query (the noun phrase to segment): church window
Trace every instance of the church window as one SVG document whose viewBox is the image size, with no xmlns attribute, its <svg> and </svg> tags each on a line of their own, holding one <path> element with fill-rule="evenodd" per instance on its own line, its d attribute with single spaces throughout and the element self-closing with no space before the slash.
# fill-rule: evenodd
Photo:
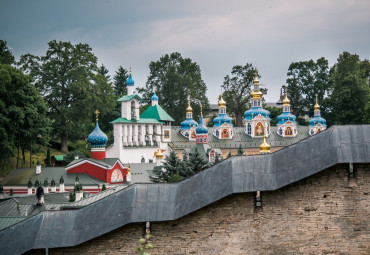
<svg viewBox="0 0 370 255">
<path fill-rule="evenodd" d="M 204 138 L 204 143 L 208 142 L 207 141 L 207 138 L 205 136 Z"/>
<path fill-rule="evenodd" d="M 219 130 L 217 128 L 216 133 L 216 137 L 219 137 Z"/>
<path fill-rule="evenodd" d="M 202 143 L 203 141 L 202 137 L 199 137 L 199 142 Z"/>
<path fill-rule="evenodd" d="M 247 134 L 250 135 L 251 135 L 251 125 L 249 122 L 247 125 Z"/>
<path fill-rule="evenodd" d="M 123 182 L 123 177 L 121 171 L 118 169 L 114 169 L 116 170 L 113 170 L 111 177 L 111 181 L 112 183 Z"/>
<path fill-rule="evenodd" d="M 280 126 L 278 131 L 279 133 L 279 135 L 282 135 L 282 128 Z"/>
</svg>

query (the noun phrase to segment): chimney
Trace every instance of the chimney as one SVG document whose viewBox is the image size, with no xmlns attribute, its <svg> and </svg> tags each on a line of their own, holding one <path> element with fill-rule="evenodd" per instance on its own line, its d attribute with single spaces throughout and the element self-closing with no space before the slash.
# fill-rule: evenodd
<svg viewBox="0 0 370 255">
<path fill-rule="evenodd" d="M 79 155 L 76 154 L 74 158 L 76 160 L 80 159 L 79 158 Z"/>
<path fill-rule="evenodd" d="M 62 175 L 60 179 L 59 193 L 65 192 L 64 184 L 64 180 Z"/>
</svg>

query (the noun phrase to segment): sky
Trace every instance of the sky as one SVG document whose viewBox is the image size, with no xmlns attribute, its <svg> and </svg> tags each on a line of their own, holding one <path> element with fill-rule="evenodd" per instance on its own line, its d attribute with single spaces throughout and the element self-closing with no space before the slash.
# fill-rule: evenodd
<svg viewBox="0 0 370 255">
<path fill-rule="evenodd" d="M 55 40 L 89 44 L 97 57 L 99 65 L 104 64 L 113 76 L 118 67 L 131 68 L 136 87 L 144 87 L 149 73 L 149 62 L 158 60 L 165 54 L 180 52 L 183 57 L 190 58 L 200 66 L 203 78 L 208 88 L 207 95 L 211 103 L 216 103 L 225 76 L 230 74 L 233 66 L 252 63 L 259 71 L 261 87 L 267 88 L 266 102 L 277 102 L 281 86 L 286 83 L 288 67 L 292 62 L 314 60 L 324 56 L 332 66 L 343 51 L 358 54 L 361 59 L 370 59 L 370 0 L 262 0 L 258 1 L 210 0 L 166 0 L 162 1 L 142 0 L 104 0 L 100 1 L 94 0 L 0 0 L 0 39 L 5 40 L 18 61 L 21 55 L 28 53 L 40 56 L 45 54 L 48 41 Z"/>
</svg>

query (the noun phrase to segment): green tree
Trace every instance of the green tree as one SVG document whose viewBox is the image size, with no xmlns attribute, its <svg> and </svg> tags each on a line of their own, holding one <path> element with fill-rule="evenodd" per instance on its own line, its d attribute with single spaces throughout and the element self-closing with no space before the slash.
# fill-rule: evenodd
<svg viewBox="0 0 370 255">
<path fill-rule="evenodd" d="M 51 161 L 50 150 L 48 147 L 47 152 L 46 161 L 46 165 L 47 167 L 51 167 Z"/>
<path fill-rule="evenodd" d="M 198 118 L 200 111 L 200 102 L 203 106 L 203 113 L 207 113 L 210 108 L 208 99 L 206 95 L 207 88 L 201 76 L 200 66 L 189 58 L 183 58 L 179 52 L 163 55 L 158 61 L 152 61 L 149 65 L 150 73 L 145 88 L 138 89 L 138 93 L 142 93 L 144 101 L 149 104 L 153 91 L 153 87 L 156 86 L 156 94 L 158 95 L 160 105 L 164 107 L 170 116 L 175 119 L 174 125 L 179 125 L 185 118 L 185 110 L 187 106 L 187 102 L 186 98 L 190 93 L 192 104 L 194 118 Z"/>
<path fill-rule="evenodd" d="M 191 164 L 192 168 L 192 171 L 195 173 L 197 173 L 204 169 L 208 164 L 208 162 L 200 153 L 197 147 L 195 147 L 193 152 L 190 155 L 189 160 Z"/>
<path fill-rule="evenodd" d="M 128 71 L 121 66 L 120 66 L 116 72 L 113 78 L 114 94 L 119 97 L 120 97 L 127 94 L 127 80 L 129 76 Z"/>
<path fill-rule="evenodd" d="M 347 52 L 343 52 L 338 58 L 336 64 L 332 67 L 330 80 L 333 86 L 333 90 L 330 99 L 332 109 L 331 114 L 331 118 L 335 124 L 362 124 L 368 113 L 366 107 L 369 103 L 369 69 L 367 69 L 367 60 L 361 61 L 358 55 Z"/>
<path fill-rule="evenodd" d="M 184 178 L 190 177 L 190 176 L 194 175 L 194 173 L 192 169 L 192 166 L 190 162 L 186 153 L 184 151 L 183 156 L 183 158 L 179 165 L 179 175 Z"/>
<path fill-rule="evenodd" d="M 7 42 L 3 40 L 0 40 L 0 64 L 5 64 L 9 65 L 14 64 L 15 60 L 13 55 L 12 54 L 9 50 L 9 47 L 7 46 Z"/>
<path fill-rule="evenodd" d="M 244 151 L 241 144 L 240 144 L 237 151 L 237 155 L 243 155 L 244 153 Z"/>
<path fill-rule="evenodd" d="M 61 138 L 61 149 L 64 153 L 68 151 L 68 138 L 73 140 L 83 138 L 91 129 L 91 123 L 92 113 L 98 108 L 102 116 L 111 110 L 115 105 L 113 94 L 113 89 L 105 75 L 98 72 L 97 59 L 89 45 L 81 43 L 74 45 L 69 42 L 58 42 L 54 40 L 48 43 L 49 48 L 46 52 L 45 56 L 39 57 L 28 54 L 22 56 L 19 64 L 23 70 L 31 75 L 36 86 L 39 90 L 48 104 L 49 116 L 53 121 L 54 133 Z"/>
<path fill-rule="evenodd" d="M 315 98 L 317 93 L 322 108 L 326 108 L 327 100 L 323 97 L 328 94 L 330 90 L 329 75 L 329 68 L 328 61 L 323 57 L 317 60 L 316 62 L 312 60 L 291 63 L 289 67 L 287 75 L 288 75 L 287 81 L 288 87 L 288 95 L 291 102 L 291 107 L 293 114 L 297 116 L 297 118 L 306 114 L 313 117 L 314 110 Z"/>
<path fill-rule="evenodd" d="M 49 141 L 50 121 L 46 116 L 47 109 L 45 103 L 33 85 L 30 84 L 30 79 L 19 70 L 7 64 L 0 64 L 0 106 L 2 110 L 0 113 L 0 134 L 2 138 L 0 142 L 0 164 L 2 165 L 7 158 L 13 154 L 13 147 L 18 146 L 18 160 L 19 158 L 19 148 L 22 148 L 23 156 L 24 157 L 24 148 L 32 148 L 32 144 L 36 142 L 44 145 Z M 33 154 L 31 150 L 30 156 Z"/>
<path fill-rule="evenodd" d="M 244 113 L 247 109 L 250 102 L 250 93 L 253 88 L 253 82 L 257 69 L 250 63 L 248 63 L 243 66 L 241 65 L 237 65 L 232 68 L 231 75 L 225 76 L 224 81 L 222 87 L 224 90 L 223 97 L 227 104 L 227 108 L 228 112 L 233 112 L 235 117 L 235 122 L 236 126 L 241 127 L 243 123 Z M 267 94 L 267 89 L 261 89 L 262 94 Z"/>
<path fill-rule="evenodd" d="M 65 162 L 66 166 L 67 165 L 73 161 L 74 160 L 77 155 L 79 159 L 83 159 L 86 158 L 86 155 L 82 152 L 78 150 L 73 150 L 75 151 L 68 152 L 65 157 L 64 155 L 63 161 Z"/>
<path fill-rule="evenodd" d="M 105 191 L 106 189 L 106 187 L 104 183 L 103 184 L 101 191 Z"/>
<path fill-rule="evenodd" d="M 178 173 L 179 169 L 180 161 L 175 152 L 171 151 L 169 156 L 166 156 L 165 161 L 164 159 L 163 167 L 155 167 L 152 173 L 156 176 L 149 179 L 154 182 L 169 182 L 170 178 L 177 173 Z"/>
<path fill-rule="evenodd" d="M 264 108 L 270 112 L 270 119 L 271 117 L 270 125 L 272 126 L 276 126 L 277 124 L 277 118 L 281 113 L 282 115 L 283 108 L 273 107 L 266 107 Z"/>
</svg>

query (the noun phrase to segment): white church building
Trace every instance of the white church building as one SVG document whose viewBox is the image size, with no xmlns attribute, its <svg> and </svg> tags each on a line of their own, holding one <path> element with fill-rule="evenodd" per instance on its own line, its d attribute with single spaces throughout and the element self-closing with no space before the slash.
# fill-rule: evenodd
<svg viewBox="0 0 370 255">
<path fill-rule="evenodd" d="M 127 95 L 122 96 L 118 101 L 121 102 L 121 117 L 113 121 L 112 121 L 114 133 L 114 144 L 106 148 L 106 154 L 108 158 L 119 158 L 121 162 L 130 163 L 141 163 L 144 157 L 146 163 L 150 159 L 154 159 L 154 155 L 158 148 L 162 149 L 165 155 L 169 155 L 168 144 L 171 140 L 171 122 L 175 120 L 166 113 L 166 112 L 158 103 L 158 97 L 154 91 L 151 104 L 140 116 L 139 111 L 140 103 L 143 101 L 141 97 L 134 93 L 134 81 L 130 72 L 127 82 Z"/>
</svg>

